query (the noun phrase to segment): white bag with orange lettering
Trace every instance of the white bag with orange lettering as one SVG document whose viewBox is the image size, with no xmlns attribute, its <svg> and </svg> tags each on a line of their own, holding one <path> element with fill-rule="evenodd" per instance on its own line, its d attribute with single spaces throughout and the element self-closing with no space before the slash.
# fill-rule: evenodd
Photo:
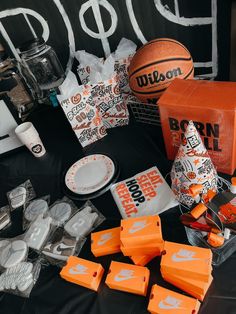
<svg viewBox="0 0 236 314">
<path fill-rule="evenodd" d="M 178 203 L 175 198 L 174 194 L 165 180 L 156 166 L 151 168 L 123 181 L 118 182 L 111 187 L 111 192 L 123 218 L 135 217 L 153 215 L 159 214 L 169 209 L 178 205 Z"/>
<path fill-rule="evenodd" d="M 99 111 L 94 102 L 91 93 L 91 89 L 88 85 L 83 85 L 79 86 L 75 75 L 70 71 L 69 71 L 66 78 L 61 86 L 59 87 L 61 94 L 56 96 L 66 116 L 82 147 L 84 147 L 102 138 L 107 134 L 101 118 Z"/>
</svg>

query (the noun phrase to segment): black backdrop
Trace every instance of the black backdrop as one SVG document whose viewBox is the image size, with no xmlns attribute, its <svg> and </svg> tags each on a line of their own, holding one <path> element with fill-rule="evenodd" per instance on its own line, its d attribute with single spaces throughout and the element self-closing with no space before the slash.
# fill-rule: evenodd
<svg viewBox="0 0 236 314">
<path fill-rule="evenodd" d="M 35 36 L 44 36 L 48 43 L 54 47 L 64 67 L 71 68 L 71 62 L 68 62 L 74 51 L 83 49 L 99 56 L 104 56 L 115 50 L 121 38 L 125 37 L 132 40 L 139 46 L 152 39 L 159 37 L 168 37 L 176 39 L 185 44 L 192 54 L 195 65 L 195 75 L 202 75 L 221 80 L 227 80 L 229 72 L 230 30 L 230 20 L 231 0 L 150 0 L 44 0 L 37 1 L 27 0 L 0 0 L 0 29 L 4 43 L 8 43 L 9 49 L 16 55 L 15 48 L 25 41 Z"/>
</svg>

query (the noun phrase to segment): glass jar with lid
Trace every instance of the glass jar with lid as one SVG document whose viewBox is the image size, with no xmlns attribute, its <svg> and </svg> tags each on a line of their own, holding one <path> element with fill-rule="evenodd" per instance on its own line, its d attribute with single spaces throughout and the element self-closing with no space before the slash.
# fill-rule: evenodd
<svg viewBox="0 0 236 314">
<path fill-rule="evenodd" d="M 41 38 L 34 38 L 34 39 L 25 43 L 19 48 L 23 65 L 27 68 L 29 73 L 34 79 L 37 83 L 42 91 L 49 91 L 54 89 L 58 87 L 63 82 L 64 78 L 64 71 L 56 54 L 53 48 L 45 43 L 45 41 Z"/>
</svg>

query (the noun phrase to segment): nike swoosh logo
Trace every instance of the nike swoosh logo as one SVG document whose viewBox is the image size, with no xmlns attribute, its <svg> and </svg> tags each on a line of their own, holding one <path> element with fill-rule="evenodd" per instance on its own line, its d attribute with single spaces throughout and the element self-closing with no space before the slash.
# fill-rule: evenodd
<svg viewBox="0 0 236 314">
<path fill-rule="evenodd" d="M 69 249 L 73 249 L 75 247 L 73 246 L 68 246 L 62 243 L 60 244 L 55 248 L 53 249 L 53 253 L 61 254 L 63 250 Z"/>
<path fill-rule="evenodd" d="M 79 274 L 84 275 L 89 274 L 86 272 L 87 268 L 88 267 L 81 268 L 76 266 L 74 267 L 73 267 L 69 269 L 69 273 L 75 275 Z"/>
<path fill-rule="evenodd" d="M 179 257 L 176 253 L 172 255 L 172 261 L 177 262 L 183 262 L 196 260 L 200 260 L 200 258 L 186 257 Z"/>
<path fill-rule="evenodd" d="M 129 233 L 131 233 L 132 234 L 137 232 L 143 229 L 151 224 L 150 222 L 149 224 L 147 224 L 135 227 L 135 226 L 130 229 L 129 228 Z"/>
<path fill-rule="evenodd" d="M 109 241 L 110 240 L 112 239 L 110 238 L 102 240 L 101 240 L 96 243 L 100 246 L 103 245 Z"/>
<path fill-rule="evenodd" d="M 158 308 L 165 309 L 179 309 L 181 308 L 177 305 L 170 305 L 166 304 L 162 301 L 160 301 L 158 305 L 160 307 Z"/>
<path fill-rule="evenodd" d="M 116 275 L 114 279 L 116 282 L 119 282 L 127 280 L 134 278 L 136 278 L 134 276 L 124 277 L 118 276 L 120 275 Z"/>
</svg>

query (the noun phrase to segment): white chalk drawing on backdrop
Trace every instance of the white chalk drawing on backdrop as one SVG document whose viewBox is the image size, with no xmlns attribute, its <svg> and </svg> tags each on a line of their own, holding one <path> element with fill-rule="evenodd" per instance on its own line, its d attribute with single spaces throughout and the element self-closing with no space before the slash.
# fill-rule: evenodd
<svg viewBox="0 0 236 314">
<path fill-rule="evenodd" d="M 199 68 L 212 68 L 212 73 L 199 75 L 198 77 L 204 77 L 213 78 L 217 76 L 218 72 L 218 60 L 217 37 L 217 4 L 216 0 L 211 0 L 211 11 L 212 17 L 195 17 L 187 18 L 180 16 L 179 5 L 178 0 L 174 0 L 175 10 L 173 14 L 168 6 L 162 4 L 162 0 L 154 0 L 154 3 L 158 12 L 166 19 L 172 22 L 182 26 L 191 27 L 203 25 L 212 25 L 212 52 L 211 61 L 207 62 L 194 62 L 194 67 Z M 144 44 L 147 42 L 140 28 L 136 19 L 133 7 L 133 0 L 126 0 L 126 5 L 129 16 L 133 29 L 136 34 L 137 38 Z"/>
<path fill-rule="evenodd" d="M 212 68 L 212 73 L 199 75 L 199 77 L 204 77 L 213 78 L 217 76 L 218 72 L 218 60 L 217 37 L 217 0 L 211 0 L 211 17 L 195 17 L 187 18 L 180 16 L 178 1 L 179 0 L 175 0 L 175 13 L 172 13 L 170 9 L 162 4 L 162 0 L 154 0 L 156 8 L 160 14 L 168 20 L 172 22 L 183 26 L 190 27 L 198 26 L 203 25 L 211 25 L 212 29 L 212 57 L 211 55 L 212 60 L 208 62 L 194 62 L 194 66 L 197 67 Z"/>
<path fill-rule="evenodd" d="M 1 19 L 11 16 L 14 16 L 22 14 L 24 17 L 34 38 L 38 37 L 37 36 L 33 27 L 28 18 L 28 15 L 33 17 L 38 20 L 42 27 L 43 31 L 42 36 L 46 43 L 48 39 L 50 34 L 49 27 L 47 21 L 38 13 L 34 10 L 26 8 L 19 7 L 19 8 L 10 9 L 6 10 L 0 12 L 0 31 L 2 35 L 7 42 L 12 52 L 16 59 L 20 61 L 20 57 L 18 52 L 1 21 Z M 71 24 L 69 18 L 64 9 L 64 8 L 59 0 L 53 0 L 57 8 L 61 15 L 67 30 L 68 36 L 69 45 L 70 53 L 66 71 L 70 70 L 72 66 L 72 61 L 75 50 L 75 42 L 74 35 Z"/>
<path fill-rule="evenodd" d="M 26 21 L 34 37 L 36 36 L 35 32 L 31 30 L 33 30 L 33 28 L 28 19 L 27 15 L 30 15 L 37 19 L 42 26 L 43 31 L 42 36 L 45 41 L 47 41 L 49 37 L 49 28 L 46 20 L 39 14 L 33 10 L 25 8 L 14 8 L 16 9 L 12 9 L 1 11 L 0 14 L 0 30 L 2 34 L 2 35 L 7 42 L 13 54 L 17 60 L 21 60 L 17 50 L 14 45 L 7 32 L 1 21 L 1 19 L 11 16 L 15 16 L 21 14 L 25 17 L 27 17 Z"/>
<path fill-rule="evenodd" d="M 108 56 L 111 52 L 108 38 L 116 31 L 118 23 L 118 18 L 114 7 L 106 0 L 89 0 L 82 4 L 79 13 L 79 18 L 83 31 L 92 37 L 101 40 L 102 45 L 105 55 Z M 205 25 L 212 25 L 212 53 L 211 60 L 207 62 L 198 61 L 194 63 L 194 67 L 205 68 L 212 68 L 212 73 L 199 75 L 199 77 L 204 77 L 213 78 L 217 76 L 218 70 L 218 66 L 217 61 L 218 57 L 217 40 L 217 0 L 211 0 L 211 17 L 196 17 L 186 18 L 180 15 L 178 0 L 174 0 L 175 8 L 174 14 L 167 6 L 163 4 L 161 0 L 153 0 L 157 11 L 167 20 L 173 23 L 187 27 L 191 27 Z M 50 30 L 47 22 L 40 14 L 33 10 L 25 8 L 16 8 L 2 11 L 0 13 L 0 30 L 4 38 L 8 43 L 11 50 L 16 59 L 20 60 L 19 55 L 14 45 L 1 21 L 1 19 L 9 16 L 13 16 L 21 14 L 23 15 L 34 38 L 37 36 L 28 18 L 28 15 L 34 17 L 41 24 L 43 31 L 42 36 L 46 42 L 50 34 Z M 67 14 L 60 0 L 53 0 L 53 1 L 62 17 L 64 23 L 67 30 L 70 54 L 67 64 L 67 71 L 71 69 L 73 56 L 75 51 L 75 38 L 71 23 Z M 125 0 L 127 10 L 132 27 L 138 39 L 143 44 L 147 42 L 147 41 L 141 30 L 136 18 L 133 7 L 133 0 Z M 91 8 L 98 28 L 98 33 L 93 32 L 87 25 L 84 18 L 84 13 Z M 102 6 L 110 13 L 111 19 L 111 25 L 107 32 L 104 28 L 103 21 L 100 10 L 100 6 Z"/>
<path fill-rule="evenodd" d="M 81 8 L 79 12 L 79 17 L 82 29 L 83 29 L 85 33 L 86 33 L 92 37 L 101 40 L 104 52 L 106 57 L 108 57 L 111 52 L 109 43 L 108 38 L 109 37 L 114 33 L 117 27 L 117 24 L 118 20 L 116 12 L 112 5 L 106 0 L 88 0 L 88 1 L 81 5 Z M 88 28 L 88 27 L 85 21 L 84 16 L 85 12 L 92 7 L 93 14 L 98 28 L 98 33 L 95 32 Z M 105 31 L 102 18 L 101 16 L 100 7 L 98 6 L 103 6 L 110 14 L 111 20 L 111 24 L 110 28 L 106 31 Z"/>
</svg>

